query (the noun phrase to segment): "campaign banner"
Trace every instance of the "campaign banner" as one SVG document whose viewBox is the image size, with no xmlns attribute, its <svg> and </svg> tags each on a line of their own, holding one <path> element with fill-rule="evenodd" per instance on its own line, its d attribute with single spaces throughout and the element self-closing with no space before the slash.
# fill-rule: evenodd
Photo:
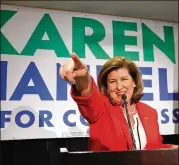
<svg viewBox="0 0 179 165">
<path fill-rule="evenodd" d="M 114 16 L 64 11 L 1 5 L 1 80 L 1 97 L 0 125 L 1 129 L 1 140 L 26 139 L 49 138 L 89 137 L 89 128 L 88 123 L 80 114 L 77 105 L 71 97 L 70 94 L 71 85 L 59 77 L 59 70 L 60 66 L 69 60 L 71 52 L 76 52 L 79 57 L 88 67 L 90 73 L 97 83 L 97 76 L 103 64 L 109 59 L 116 56 L 123 56 L 134 61 L 140 70 L 144 84 L 144 95 L 141 101 L 156 109 L 158 116 L 158 121 L 161 135 L 178 134 L 179 113 L 178 100 L 179 100 L 178 83 L 178 23 Z"/>
</svg>

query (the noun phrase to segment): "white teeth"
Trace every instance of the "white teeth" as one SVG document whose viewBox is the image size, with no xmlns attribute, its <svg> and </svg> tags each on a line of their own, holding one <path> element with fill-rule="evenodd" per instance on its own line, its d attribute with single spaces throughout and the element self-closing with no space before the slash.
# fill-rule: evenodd
<svg viewBox="0 0 179 165">
<path fill-rule="evenodd" d="M 116 93 L 119 95 L 125 94 L 125 92 L 120 92 L 122 93 Z"/>
</svg>

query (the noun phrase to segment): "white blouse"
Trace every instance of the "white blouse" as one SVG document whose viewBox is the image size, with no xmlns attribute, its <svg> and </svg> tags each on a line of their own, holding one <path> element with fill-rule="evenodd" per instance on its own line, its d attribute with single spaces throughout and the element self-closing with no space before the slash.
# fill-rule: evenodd
<svg viewBox="0 0 179 165">
<path fill-rule="evenodd" d="M 147 143 L 147 141 L 145 131 L 142 124 L 140 119 L 138 115 L 138 113 L 137 113 L 133 116 L 134 120 L 134 123 L 133 132 L 136 145 L 137 150 L 143 150 L 145 147 Z M 127 121 L 127 117 L 125 113 L 124 117 L 125 115 L 125 117 Z"/>
</svg>

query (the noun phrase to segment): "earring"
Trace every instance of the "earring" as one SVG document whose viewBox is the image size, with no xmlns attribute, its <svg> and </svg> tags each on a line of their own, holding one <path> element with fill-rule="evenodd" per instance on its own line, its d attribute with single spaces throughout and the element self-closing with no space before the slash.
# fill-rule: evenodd
<svg viewBox="0 0 179 165">
<path fill-rule="evenodd" d="M 135 83 L 133 86 L 136 87 Z"/>
</svg>

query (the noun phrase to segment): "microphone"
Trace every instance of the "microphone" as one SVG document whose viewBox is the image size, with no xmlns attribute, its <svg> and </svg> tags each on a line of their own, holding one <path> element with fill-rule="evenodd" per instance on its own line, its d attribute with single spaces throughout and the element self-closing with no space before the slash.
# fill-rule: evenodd
<svg viewBox="0 0 179 165">
<path fill-rule="evenodd" d="M 123 105 L 126 111 L 126 114 L 129 127 L 131 136 L 132 137 L 133 147 L 135 151 L 137 149 L 134 136 L 132 127 L 129 115 L 127 105 L 127 98 L 126 94 L 122 94 L 122 96 L 121 96 L 123 101 L 124 101 Z"/>
<path fill-rule="evenodd" d="M 126 100 L 127 98 L 126 94 L 122 94 L 122 97 L 121 95 L 123 102 L 124 100 L 124 104 L 128 103 L 127 102 Z"/>
</svg>

